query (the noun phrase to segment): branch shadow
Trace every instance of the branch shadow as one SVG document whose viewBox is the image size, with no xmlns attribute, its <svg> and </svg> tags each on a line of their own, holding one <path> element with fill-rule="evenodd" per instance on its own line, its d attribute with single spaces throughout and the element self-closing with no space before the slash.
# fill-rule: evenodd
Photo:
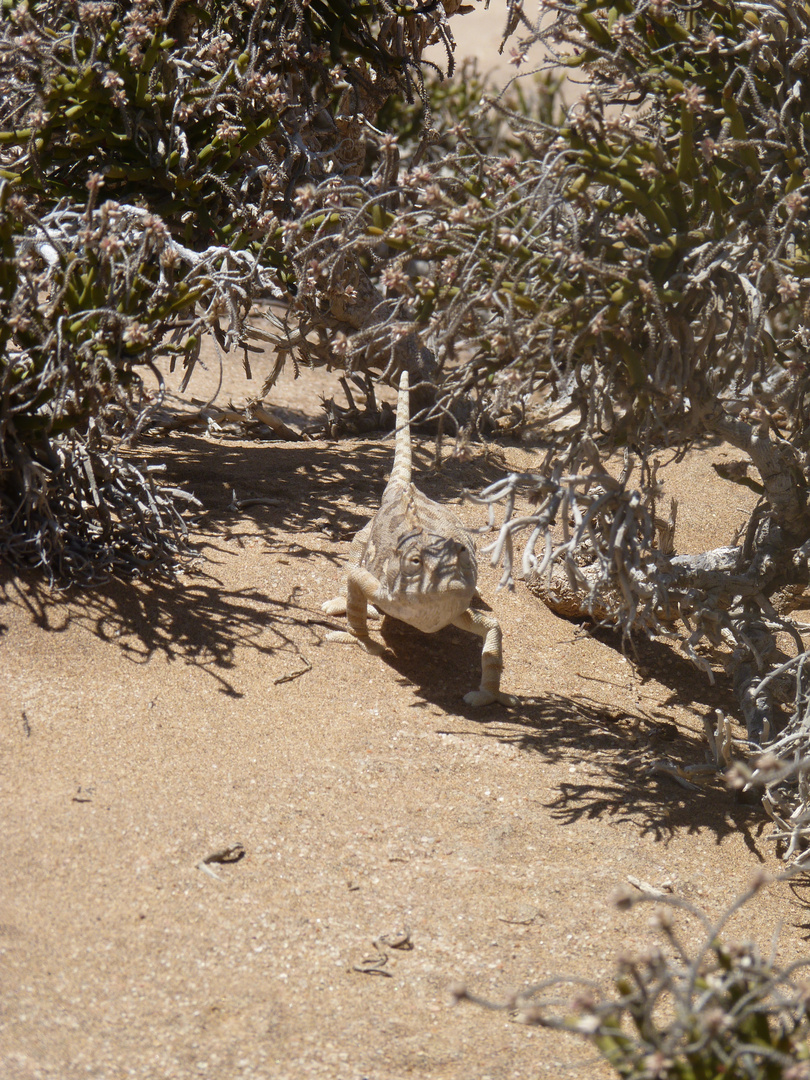
<svg viewBox="0 0 810 1080">
<path fill-rule="evenodd" d="M 102 641 L 114 643 L 133 663 L 144 663 L 156 653 L 197 666 L 218 682 L 221 693 L 240 697 L 234 682 L 236 648 L 247 646 L 266 656 L 289 652 L 293 666 L 307 663 L 298 642 L 320 644 L 324 629 L 332 625 L 321 613 L 300 603 L 294 593 L 282 601 L 259 588 L 229 589 L 217 574 L 234 553 L 224 545 L 235 541 L 243 546 L 253 537 L 261 539 L 267 549 L 301 562 L 303 575 L 312 556 L 343 564 L 344 554 L 328 544 L 351 539 L 376 509 L 390 470 L 394 444 L 382 439 L 353 444 L 349 454 L 338 444 L 305 444 L 221 442 L 185 433 L 140 447 L 151 460 L 166 465 L 159 482 L 192 493 L 202 504 L 202 510 L 189 515 L 193 543 L 203 565 L 174 579 L 154 577 L 136 581 L 112 580 L 89 589 L 52 590 L 40 575 L 0 565 L 0 604 L 24 607 L 36 627 L 53 633 L 63 632 L 72 624 L 82 625 Z M 427 476 L 424 486 L 447 498 L 488 482 L 498 474 L 495 463 L 454 463 L 439 475 Z M 0 637 L 8 625 L 0 620 Z M 423 465 L 427 454 L 418 452 Z"/>
<path fill-rule="evenodd" d="M 379 630 L 389 650 L 380 658 L 417 692 L 416 708 L 432 706 L 469 720 L 472 726 L 460 734 L 472 738 L 493 739 L 552 764 L 568 764 L 589 771 L 587 779 L 563 780 L 545 805 L 562 826 L 584 819 L 607 819 L 632 826 L 642 836 L 649 836 L 666 845 L 679 835 L 710 831 L 719 845 L 725 838 L 739 834 L 759 862 L 766 861 L 758 843 L 768 825 L 758 804 L 747 803 L 726 787 L 720 774 L 711 774 L 692 788 L 683 788 L 671 774 L 650 771 L 662 762 L 677 769 L 705 763 L 707 745 L 701 735 L 674 722 L 673 703 L 694 710 L 694 698 L 687 693 L 646 711 L 618 709 L 585 695 L 568 697 L 550 692 L 535 698 L 524 698 L 514 711 L 496 704 L 475 710 L 463 703 L 463 694 L 479 685 L 481 640 L 451 627 L 429 636 L 386 616 Z M 730 692 L 719 687 L 716 698 L 728 709 Z"/>
<path fill-rule="evenodd" d="M 268 541 L 276 531 L 294 531 L 305 535 L 319 532 L 332 541 L 350 540 L 378 508 L 393 462 L 393 442 L 384 438 L 355 443 L 348 449 L 341 443 L 328 444 L 323 442 L 250 444 L 221 442 L 183 433 L 152 449 L 154 456 L 165 463 L 164 483 L 184 488 L 202 502 L 204 510 L 197 514 L 196 526 L 203 536 L 217 534 L 239 522 L 253 522 Z M 444 501 L 461 498 L 465 488 L 476 490 L 494 481 L 502 471 L 494 460 L 479 458 L 463 463 L 450 458 L 438 472 L 430 469 L 430 455 L 426 449 L 415 447 L 414 480 L 427 496 Z M 234 498 L 245 505 L 236 510 Z"/>
<path fill-rule="evenodd" d="M 654 680 L 670 689 L 670 695 L 663 705 L 692 707 L 697 701 L 711 709 L 721 709 L 728 714 L 735 714 L 740 706 L 734 693 L 732 679 L 723 671 L 713 670 L 714 682 L 678 649 L 673 640 L 650 638 L 643 634 L 634 635 L 628 643 L 620 631 L 605 627 L 596 627 L 588 632 L 593 638 L 631 660 L 635 669 L 642 677 L 642 684 L 649 680 Z"/>
<path fill-rule="evenodd" d="M 790 905 L 798 907 L 804 917 L 804 921 L 796 921 L 792 924 L 804 932 L 802 936 L 803 940 L 810 941 L 810 921 L 807 917 L 810 912 L 810 883 L 804 874 L 788 882 L 788 887 L 793 897 Z"/>
<path fill-rule="evenodd" d="M 548 692 L 544 697 L 523 700 L 519 709 L 494 715 L 495 705 L 476 717 L 481 727 L 467 732 L 469 736 L 493 739 L 556 764 L 567 763 L 586 773 L 585 777 L 559 782 L 551 798 L 541 803 L 560 824 L 607 819 L 633 827 L 641 837 L 651 836 L 666 847 L 677 835 L 692 835 L 709 830 L 719 846 L 724 838 L 739 834 L 758 861 L 766 861 L 758 843 L 768 825 L 759 807 L 743 802 L 726 788 L 719 773 L 686 790 L 670 774 L 651 772 L 651 767 L 664 761 L 678 768 L 705 762 L 705 744 L 698 735 L 675 724 L 671 719 L 663 721 L 659 712 L 622 711 L 585 696 L 567 697 Z"/>
<path fill-rule="evenodd" d="M 237 648 L 249 647 L 267 658 L 289 653 L 292 667 L 308 664 L 300 643 L 302 627 L 305 639 L 316 645 L 322 640 L 322 616 L 299 604 L 294 594 L 282 601 L 254 588 L 227 590 L 213 574 L 199 573 L 191 580 L 112 581 L 88 590 L 55 593 L 33 573 L 12 573 L 4 569 L 0 575 L 0 604 L 15 605 L 27 611 L 34 626 L 51 633 L 62 633 L 72 626 L 80 625 L 102 641 L 112 643 L 134 664 L 145 664 L 158 652 L 170 661 L 188 663 L 215 680 L 221 693 L 236 698 L 243 696 L 234 683 Z"/>
</svg>

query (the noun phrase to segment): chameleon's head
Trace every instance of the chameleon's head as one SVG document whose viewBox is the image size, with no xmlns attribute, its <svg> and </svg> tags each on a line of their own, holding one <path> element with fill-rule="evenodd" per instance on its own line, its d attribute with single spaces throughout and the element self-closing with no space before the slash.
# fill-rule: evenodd
<svg viewBox="0 0 810 1080">
<path fill-rule="evenodd" d="M 471 542 L 462 539 L 432 534 L 420 530 L 403 538 L 398 545 L 397 552 L 399 556 L 399 591 L 414 595 L 433 595 L 447 593 L 457 594 L 458 601 L 467 604 L 475 591 L 477 571 L 474 549 Z"/>
</svg>

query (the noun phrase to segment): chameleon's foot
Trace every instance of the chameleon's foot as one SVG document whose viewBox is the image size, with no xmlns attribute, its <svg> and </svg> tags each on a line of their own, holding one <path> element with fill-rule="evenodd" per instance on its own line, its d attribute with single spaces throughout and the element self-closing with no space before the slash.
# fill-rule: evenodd
<svg viewBox="0 0 810 1080">
<path fill-rule="evenodd" d="M 359 644 L 369 653 L 373 655 L 382 655 L 386 650 L 384 645 L 377 642 L 369 636 L 361 637 L 345 631 L 331 631 L 326 636 L 327 641 L 349 644 Z"/>
<path fill-rule="evenodd" d="M 519 698 L 499 691 L 492 691 L 481 689 L 470 692 L 464 696 L 464 701 L 469 705 L 473 707 L 480 707 L 497 702 L 507 707 L 513 708 L 519 706 Z"/>
</svg>

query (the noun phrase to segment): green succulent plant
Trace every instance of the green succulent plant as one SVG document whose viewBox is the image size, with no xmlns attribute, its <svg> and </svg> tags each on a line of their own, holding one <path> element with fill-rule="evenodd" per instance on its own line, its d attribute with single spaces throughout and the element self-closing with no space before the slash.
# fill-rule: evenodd
<svg viewBox="0 0 810 1080">
<path fill-rule="evenodd" d="M 161 396 L 162 379 L 154 361 L 167 354 L 190 375 L 206 333 L 226 351 L 250 351 L 246 319 L 257 300 L 287 300 L 297 289 L 287 249 L 299 210 L 298 195 L 308 184 L 366 169 L 365 124 L 395 91 L 410 97 L 418 84 L 420 52 L 445 13 L 371 0 L 266 3 L 166 0 L 4 0 L 0 16 L 0 455 L 0 557 L 40 563 L 55 577 L 91 579 L 94 559 L 102 574 L 169 566 L 178 551 L 172 525 L 163 558 L 129 556 L 123 528 L 93 481 L 86 499 L 70 491 L 114 461 L 117 476 L 140 491 L 147 548 L 160 552 L 161 517 L 143 482 L 113 452 L 112 436 L 127 435 L 130 443 Z"/>
<path fill-rule="evenodd" d="M 613 989 L 607 992 L 590 980 L 554 978 L 519 993 L 508 1006 L 495 1005 L 459 988 L 455 997 L 494 1009 L 511 1008 L 523 1023 L 576 1033 L 594 1046 L 622 1080 L 806 1080 L 810 1077 L 809 1018 L 805 959 L 786 965 L 762 954 L 755 942 L 727 940 L 728 921 L 747 903 L 754 899 L 769 879 L 762 872 L 714 923 L 705 913 L 680 897 L 639 893 L 626 887 L 615 896 L 616 904 L 624 910 L 641 903 L 655 903 L 656 910 L 651 922 L 665 939 L 661 946 L 652 945 L 637 954 L 619 957 Z M 559 1008 L 559 991 L 566 982 L 575 986 L 566 1012 Z"/>
</svg>

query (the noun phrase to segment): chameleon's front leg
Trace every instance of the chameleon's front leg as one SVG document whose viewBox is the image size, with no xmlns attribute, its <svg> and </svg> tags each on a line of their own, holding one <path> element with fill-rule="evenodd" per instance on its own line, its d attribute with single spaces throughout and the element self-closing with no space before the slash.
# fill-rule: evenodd
<svg viewBox="0 0 810 1080">
<path fill-rule="evenodd" d="M 468 693 L 463 697 L 466 703 L 475 707 L 497 702 L 512 707 L 519 705 L 519 701 L 515 696 L 500 692 L 500 680 L 503 666 L 502 655 L 502 634 L 500 626 L 494 616 L 477 610 L 468 609 L 452 622 L 458 628 L 474 633 L 483 638 L 482 661 L 482 675 L 479 689 Z"/>
<path fill-rule="evenodd" d="M 369 653 L 377 655 L 385 651 L 384 646 L 372 639 L 368 632 L 368 604 L 375 602 L 379 588 L 379 582 L 370 572 L 363 568 L 353 566 L 348 570 L 345 609 L 350 632 L 335 631 L 328 634 L 328 640 L 349 643 L 359 642 Z"/>
<path fill-rule="evenodd" d="M 350 549 L 348 559 L 348 568 L 358 567 L 365 550 L 373 521 L 369 521 L 355 536 Z M 333 599 L 322 604 L 322 610 L 329 615 L 345 615 L 347 611 L 347 590 L 345 586 L 339 595 Z M 367 618 L 378 619 L 380 614 L 372 607 L 368 607 L 367 612 Z"/>
</svg>

